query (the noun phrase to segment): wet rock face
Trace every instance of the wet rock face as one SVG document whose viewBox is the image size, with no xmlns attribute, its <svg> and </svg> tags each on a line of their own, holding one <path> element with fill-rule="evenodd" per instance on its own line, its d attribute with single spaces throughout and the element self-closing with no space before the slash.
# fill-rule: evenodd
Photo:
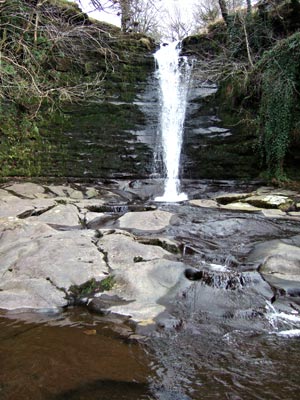
<svg viewBox="0 0 300 400">
<path fill-rule="evenodd" d="M 226 115 L 219 113 L 219 106 L 216 93 L 218 88 L 214 85 L 204 84 L 196 74 L 197 69 L 193 78 L 193 85 L 190 91 L 190 96 L 186 114 L 185 129 L 182 151 L 182 177 L 189 179 L 252 179 L 259 175 L 258 162 L 257 155 L 252 151 L 255 138 L 253 133 L 243 130 L 240 121 L 227 120 Z"/>
</svg>

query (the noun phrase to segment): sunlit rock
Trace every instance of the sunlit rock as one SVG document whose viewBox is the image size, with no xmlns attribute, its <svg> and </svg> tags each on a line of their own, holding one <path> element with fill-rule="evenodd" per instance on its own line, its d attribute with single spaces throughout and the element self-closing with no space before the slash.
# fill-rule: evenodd
<svg viewBox="0 0 300 400">
<path fill-rule="evenodd" d="M 151 211 L 131 212 L 127 213 L 118 220 L 120 228 L 134 229 L 138 230 L 149 231 L 159 231 L 165 229 L 170 223 L 171 219 L 173 215 L 172 213 L 160 210 L 154 210 L 156 211 Z"/>
</svg>

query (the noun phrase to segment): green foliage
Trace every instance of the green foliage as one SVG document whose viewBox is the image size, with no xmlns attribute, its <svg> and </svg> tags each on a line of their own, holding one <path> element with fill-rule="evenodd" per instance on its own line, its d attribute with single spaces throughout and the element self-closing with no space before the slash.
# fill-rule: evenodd
<svg viewBox="0 0 300 400">
<path fill-rule="evenodd" d="M 300 32 L 280 41 L 270 51 L 266 52 L 258 64 L 255 72 L 261 74 L 261 98 L 259 112 L 260 134 L 260 149 L 268 168 L 269 174 L 279 180 L 284 178 L 283 164 L 291 139 L 291 134 L 295 124 L 294 115 L 294 111 L 296 106 L 299 101 L 300 75 Z"/>
<path fill-rule="evenodd" d="M 93 278 L 81 285 L 72 285 L 69 290 L 69 291 L 73 297 L 77 297 L 78 298 L 87 296 L 92 294 L 98 292 L 108 291 L 112 289 L 115 283 L 115 280 L 113 276 L 109 275 L 108 277 L 100 281 L 98 281 L 94 278 Z"/>
<path fill-rule="evenodd" d="M 110 275 L 111 276 L 109 276 L 101 281 L 100 284 L 102 290 L 104 291 L 108 291 L 112 289 L 115 283 L 115 281 L 114 277 Z"/>
</svg>

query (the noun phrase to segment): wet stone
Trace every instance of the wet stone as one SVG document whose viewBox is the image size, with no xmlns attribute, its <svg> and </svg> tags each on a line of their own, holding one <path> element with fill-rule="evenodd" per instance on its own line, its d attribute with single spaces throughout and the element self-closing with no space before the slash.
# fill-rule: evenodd
<svg viewBox="0 0 300 400">
<path fill-rule="evenodd" d="M 98 247 L 107 254 L 109 267 L 114 270 L 130 268 L 134 262 L 140 261 L 147 261 L 160 259 L 168 256 L 172 258 L 172 254 L 158 246 L 148 245 L 139 243 L 133 235 L 131 235 L 120 233 L 114 233 L 106 235 L 97 242 Z"/>
</svg>

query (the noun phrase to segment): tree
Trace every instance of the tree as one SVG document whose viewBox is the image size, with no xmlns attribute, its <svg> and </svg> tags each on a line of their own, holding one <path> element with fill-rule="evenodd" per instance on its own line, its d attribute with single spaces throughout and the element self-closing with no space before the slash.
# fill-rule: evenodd
<svg viewBox="0 0 300 400">
<path fill-rule="evenodd" d="M 152 0 L 131 0 L 131 15 L 132 25 L 130 29 L 135 32 L 151 35 L 153 37 L 159 38 L 159 17 L 163 10 L 160 4 L 156 5 Z"/>
<path fill-rule="evenodd" d="M 219 5 L 223 19 L 227 26 L 229 25 L 228 12 L 228 8 L 227 4 L 225 0 L 218 0 Z"/>
<path fill-rule="evenodd" d="M 218 0 L 213 0 L 209 1 L 205 0 L 200 0 L 194 5 L 193 10 L 193 16 L 196 27 L 201 28 L 205 27 L 206 26 L 217 19 L 220 13 L 219 7 Z"/>
<path fill-rule="evenodd" d="M 252 12 L 252 7 L 251 0 L 246 0 L 247 8 L 247 12 L 248 16 L 250 16 Z"/>
<path fill-rule="evenodd" d="M 144 33 L 155 31 L 155 29 L 158 25 L 158 18 L 157 18 L 160 8 L 158 4 L 161 1 L 149 0 L 90 0 L 90 3 L 94 6 L 96 10 L 114 13 L 121 17 L 121 28 L 123 32 L 134 31 L 138 31 Z M 78 0 L 80 4 L 82 0 Z"/>
<path fill-rule="evenodd" d="M 182 9 L 175 5 L 172 11 L 165 11 L 165 17 L 163 21 L 164 25 L 165 26 L 161 27 L 164 39 L 175 41 L 176 40 L 181 40 L 186 37 L 193 33 L 194 29 L 195 29 L 194 25 L 192 21 L 188 21 L 183 17 Z"/>
</svg>

